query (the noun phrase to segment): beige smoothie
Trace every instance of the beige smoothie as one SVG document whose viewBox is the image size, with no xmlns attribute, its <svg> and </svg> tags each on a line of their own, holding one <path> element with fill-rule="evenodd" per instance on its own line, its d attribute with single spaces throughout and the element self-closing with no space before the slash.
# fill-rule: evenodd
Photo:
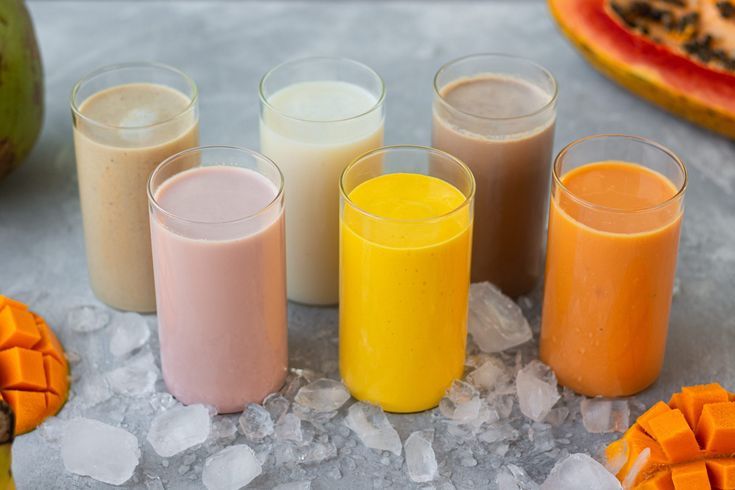
<svg viewBox="0 0 735 490">
<path fill-rule="evenodd" d="M 508 294 L 515 297 L 528 292 L 535 286 L 543 270 L 542 253 L 544 225 L 546 217 L 555 116 L 553 110 L 541 111 L 553 99 L 551 94 L 520 78 L 491 74 L 481 74 L 454 80 L 441 87 L 434 103 L 432 146 L 456 156 L 471 168 L 477 184 L 473 241 L 472 282 L 491 281 Z"/>
<path fill-rule="evenodd" d="M 129 83 L 110 87 L 93 94 L 79 104 L 74 120 L 74 139 L 81 205 L 85 233 L 87 260 L 92 289 L 100 300 L 119 309 L 146 312 L 155 311 L 156 307 L 147 206 L 146 183 L 151 172 L 162 160 L 182 150 L 198 145 L 198 119 L 190 98 L 178 90 L 154 83 Z"/>
</svg>

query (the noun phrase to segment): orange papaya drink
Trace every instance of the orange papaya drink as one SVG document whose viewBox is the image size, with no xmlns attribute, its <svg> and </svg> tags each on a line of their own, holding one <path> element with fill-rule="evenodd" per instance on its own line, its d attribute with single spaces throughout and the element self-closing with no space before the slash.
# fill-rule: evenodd
<svg viewBox="0 0 735 490">
<path fill-rule="evenodd" d="M 686 184 L 686 170 L 682 162 L 666 148 L 638 137 L 615 135 L 602 135 L 582 139 L 567 146 L 558 156 L 554 165 L 548 236 L 545 285 L 540 346 L 541 359 L 552 367 L 560 383 L 587 396 L 625 396 L 640 392 L 655 381 L 662 367 L 666 342 Z"/>
<path fill-rule="evenodd" d="M 474 179 L 469 169 L 457 159 L 441 151 L 423 147 L 402 146 L 377 149 L 362 156 L 345 169 L 341 179 L 340 284 L 340 368 L 342 379 L 357 399 L 374 403 L 391 412 L 416 412 L 436 406 L 453 380 L 462 376 L 465 356 L 467 311 L 470 273 L 474 188 Z"/>
</svg>

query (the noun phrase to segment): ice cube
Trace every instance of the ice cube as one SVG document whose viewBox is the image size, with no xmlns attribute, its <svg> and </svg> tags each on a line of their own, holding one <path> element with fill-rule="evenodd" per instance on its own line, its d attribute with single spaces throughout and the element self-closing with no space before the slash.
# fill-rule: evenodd
<svg viewBox="0 0 735 490">
<path fill-rule="evenodd" d="M 358 402 L 351 405 L 345 418 L 345 423 L 349 428 L 355 432 L 358 437 L 366 447 L 379 450 L 386 450 L 400 456 L 402 449 L 401 441 L 397 432 L 392 425 L 381 408 L 374 405 L 362 402 Z"/>
<path fill-rule="evenodd" d="M 479 389 L 487 391 L 491 390 L 500 384 L 508 381 L 509 377 L 501 360 L 496 358 L 491 358 L 483 363 L 482 365 L 470 373 L 467 377 L 467 381 L 474 386 Z"/>
<path fill-rule="evenodd" d="M 481 405 L 479 394 L 473 386 L 465 382 L 458 380 L 454 380 L 446 392 L 446 396 L 440 401 L 439 408 L 440 413 L 450 419 L 460 423 L 470 422 L 478 417 Z"/>
<path fill-rule="evenodd" d="M 157 414 L 152 421 L 148 434 L 147 439 L 157 454 L 163 457 L 170 457 L 192 447 L 205 442 L 210 434 L 211 426 L 211 415 L 208 407 L 200 404 L 185 406 L 178 406 Z"/>
<path fill-rule="evenodd" d="M 528 432 L 529 440 L 534 444 L 533 449 L 534 453 L 543 453 L 552 450 L 555 446 L 555 439 L 549 425 L 544 424 L 534 423 Z"/>
<path fill-rule="evenodd" d="M 541 490 L 588 490 L 592 489 L 599 490 L 621 490 L 622 486 L 615 476 L 610 473 L 607 469 L 588 455 L 579 453 L 570 455 L 556 463 L 545 481 L 541 486 Z"/>
<path fill-rule="evenodd" d="M 571 411 L 565 406 L 563 406 L 553 408 L 545 418 L 545 422 L 548 423 L 554 427 L 560 427 L 568 417 Z"/>
<path fill-rule="evenodd" d="M 587 431 L 591 433 L 599 433 L 622 432 L 628 428 L 629 424 L 630 410 L 627 400 L 608 400 L 597 398 L 595 399 L 582 399 L 580 406 L 583 424 Z"/>
<path fill-rule="evenodd" d="M 69 471 L 76 474 L 87 476 L 99 481 L 114 485 L 121 485 L 131 478 L 138 464 L 141 453 L 135 436 L 125 430 L 105 424 L 96 420 L 84 418 L 76 418 L 67 421 L 64 425 L 61 441 L 61 454 L 64 466 Z"/>
<path fill-rule="evenodd" d="M 66 324 L 69 329 L 78 333 L 89 333 L 104 328 L 110 322 L 110 315 L 106 310 L 95 306 L 85 305 L 72 308 L 68 311 L 66 319 Z"/>
<path fill-rule="evenodd" d="M 84 407 L 92 407 L 111 398 L 113 394 L 106 377 L 102 375 L 94 373 L 87 373 L 76 385 L 72 385 L 77 395 L 75 402 Z"/>
<path fill-rule="evenodd" d="M 526 366 L 519 371 L 516 380 L 516 388 L 520 409 L 524 415 L 537 422 L 542 422 L 556 403 L 560 398 L 557 386 L 556 376 L 550 368 L 538 360 L 533 360 Z"/>
<path fill-rule="evenodd" d="M 157 111 L 147 107 L 136 107 L 127 111 L 120 119 L 118 123 L 118 127 L 129 128 L 139 128 L 152 125 L 159 121 L 160 117 Z"/>
<path fill-rule="evenodd" d="M 311 481 L 299 481 L 295 482 L 284 483 L 272 488 L 274 490 L 310 490 L 311 486 Z"/>
<path fill-rule="evenodd" d="M 406 462 L 409 477 L 412 481 L 420 483 L 431 481 L 437 477 L 438 473 L 438 467 L 435 453 L 432 446 L 433 436 L 433 431 L 415 431 L 409 435 L 404 445 Z"/>
<path fill-rule="evenodd" d="M 280 394 L 292 402 L 300 389 L 310 383 L 305 377 L 293 373 L 289 373 L 283 386 L 279 392 Z"/>
<path fill-rule="evenodd" d="M 247 485 L 254 479 L 262 473 L 262 467 L 254 452 L 249 446 L 242 444 L 228 447 L 222 450 L 206 459 L 203 470 L 202 477 L 203 482 L 208 490 L 237 490 Z"/>
<path fill-rule="evenodd" d="M 513 464 L 509 464 L 500 471 L 496 476 L 495 482 L 499 490 L 537 490 L 539 487 L 527 474 L 523 469 Z"/>
<path fill-rule="evenodd" d="M 178 403 L 174 397 L 168 393 L 153 393 L 149 399 L 149 403 L 155 412 L 159 412 L 167 410 L 177 405 Z"/>
<path fill-rule="evenodd" d="M 272 393 L 265 398 L 263 402 L 263 406 L 268 412 L 274 422 L 278 422 L 288 411 L 290 407 L 290 403 L 288 399 L 279 393 Z"/>
<path fill-rule="evenodd" d="M 303 433 L 301 427 L 301 420 L 294 413 L 288 413 L 281 417 L 275 425 L 275 437 L 280 440 L 290 440 L 299 442 L 303 440 Z"/>
<path fill-rule="evenodd" d="M 217 440 L 234 440 L 237 434 L 237 427 L 230 418 L 222 416 L 220 417 L 215 417 L 212 421 L 210 436 L 210 439 Z"/>
<path fill-rule="evenodd" d="M 274 429 L 274 425 L 269 412 L 263 407 L 255 403 L 251 403 L 246 406 L 241 415 L 238 423 L 241 433 L 247 438 L 251 440 L 260 440 L 273 433 Z"/>
<path fill-rule="evenodd" d="M 492 424 L 488 429 L 481 433 L 478 437 L 480 440 L 488 443 L 492 443 L 510 440 L 514 441 L 518 439 L 519 435 L 518 431 L 513 428 L 510 424 Z"/>
<path fill-rule="evenodd" d="M 117 315 L 112 322 L 113 333 L 110 342 L 110 352 L 116 357 L 121 357 L 141 347 L 147 343 L 150 337 L 150 331 L 146 319 L 138 313 L 128 312 Z"/>
<path fill-rule="evenodd" d="M 350 394 L 344 385 L 337 381 L 325 378 L 321 378 L 301 388 L 296 395 L 295 400 L 298 403 L 308 408 L 321 412 L 327 412 L 337 410 L 350 398 Z"/>
<path fill-rule="evenodd" d="M 499 289 L 489 282 L 474 283 L 470 286 L 468 329 L 473 339 L 480 349 L 486 352 L 500 352 L 519 345 L 531 340 L 532 334 L 530 327 L 519 306 L 511 299 L 501 293 Z"/>
<path fill-rule="evenodd" d="M 142 396 L 154 392 L 156 382 L 158 378 L 158 370 L 151 352 L 146 352 L 136 356 L 131 359 L 124 365 L 107 373 L 106 379 L 113 390 L 117 393 L 128 396 Z"/>
</svg>

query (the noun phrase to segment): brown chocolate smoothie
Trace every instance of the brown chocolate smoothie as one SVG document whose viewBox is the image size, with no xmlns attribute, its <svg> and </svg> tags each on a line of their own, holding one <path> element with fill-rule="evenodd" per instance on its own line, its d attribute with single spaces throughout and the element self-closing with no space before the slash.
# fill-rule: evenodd
<svg viewBox="0 0 735 490">
<path fill-rule="evenodd" d="M 507 294 L 516 297 L 532 290 L 543 271 L 543 236 L 547 210 L 555 116 L 552 94 L 520 78 L 493 74 L 482 74 L 456 79 L 439 88 L 433 111 L 433 146 L 459 158 L 472 169 L 477 183 L 475 210 L 472 267 L 472 282 L 491 281 Z"/>
</svg>

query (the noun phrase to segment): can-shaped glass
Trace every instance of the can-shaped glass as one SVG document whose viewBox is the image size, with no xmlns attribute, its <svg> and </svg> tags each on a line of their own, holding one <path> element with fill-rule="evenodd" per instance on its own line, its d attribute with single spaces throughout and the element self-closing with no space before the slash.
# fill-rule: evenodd
<svg viewBox="0 0 735 490">
<path fill-rule="evenodd" d="M 340 269 L 339 356 L 341 377 L 355 398 L 377 404 L 392 412 L 416 412 L 436 406 L 453 380 L 462 377 L 465 356 L 475 183 L 471 171 L 457 158 L 433 148 L 414 146 L 392 146 L 374 150 L 358 158 L 345 169 L 340 180 Z"/>
<path fill-rule="evenodd" d="M 472 282 L 489 281 L 497 285 L 504 293 L 514 297 L 530 292 L 538 282 L 543 270 L 543 241 L 546 219 L 556 112 L 557 84 L 550 72 L 532 61 L 512 56 L 497 54 L 478 54 L 451 61 L 439 69 L 434 80 L 432 145 L 459 158 L 470 167 L 477 181 L 477 188 L 472 267 Z"/>
<path fill-rule="evenodd" d="M 675 154 L 663 146 L 639 137 L 620 135 L 598 135 L 575 141 L 561 151 L 554 162 L 547 249 L 545 286 L 540 344 L 541 359 L 553 368 L 560 383 L 584 395 L 613 397 L 632 395 L 651 385 L 659 375 L 664 358 L 687 179 L 686 167 Z"/>
<path fill-rule="evenodd" d="M 338 185 L 340 172 L 356 157 L 383 144 L 383 131 L 385 91 L 383 81 L 372 69 L 358 62 L 341 58 L 318 57 L 290 61 L 275 67 L 262 78 L 260 85 L 261 114 L 260 121 L 260 141 L 262 153 L 274 160 L 284 172 L 287 196 L 287 232 L 288 298 L 296 302 L 318 305 L 332 305 L 338 302 L 339 234 L 338 211 L 339 202 Z"/>
<path fill-rule="evenodd" d="M 163 376 L 170 393 L 184 403 L 203 403 L 215 406 L 220 413 L 239 412 L 248 402 L 260 403 L 265 396 L 279 389 L 285 378 L 287 366 L 287 308 L 285 277 L 285 243 L 283 178 L 277 166 L 270 160 L 254 151 L 232 147 L 202 147 L 184 151 L 163 161 L 150 176 L 148 194 Z"/>
<path fill-rule="evenodd" d="M 71 98 L 74 143 L 89 276 L 92 290 L 100 300 L 118 309 L 152 313 L 156 309 L 146 194 L 146 182 L 151 172 L 165 159 L 178 152 L 198 145 L 198 100 L 197 87 L 187 75 L 175 68 L 158 63 L 131 63 L 105 67 L 88 74 L 74 86 Z"/>
</svg>

